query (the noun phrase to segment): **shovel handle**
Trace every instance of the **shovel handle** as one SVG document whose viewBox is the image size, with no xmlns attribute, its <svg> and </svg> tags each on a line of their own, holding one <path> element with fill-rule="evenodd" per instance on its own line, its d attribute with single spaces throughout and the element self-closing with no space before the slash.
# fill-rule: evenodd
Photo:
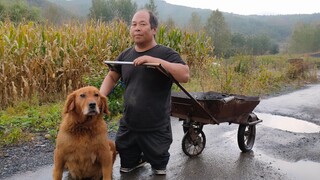
<svg viewBox="0 0 320 180">
<path fill-rule="evenodd" d="M 118 61 L 104 61 L 105 64 L 109 65 L 113 64 L 118 65 L 134 65 L 134 63 L 132 62 Z M 145 63 L 141 65 L 146 66 L 153 66 L 155 67 L 160 66 L 160 63 Z"/>
</svg>

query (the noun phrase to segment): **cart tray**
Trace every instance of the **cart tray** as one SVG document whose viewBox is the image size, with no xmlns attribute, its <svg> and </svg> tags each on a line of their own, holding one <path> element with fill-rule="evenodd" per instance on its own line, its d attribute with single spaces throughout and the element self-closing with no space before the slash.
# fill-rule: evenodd
<svg viewBox="0 0 320 180">
<path fill-rule="evenodd" d="M 186 119 L 190 118 L 196 121 L 208 124 L 216 124 L 208 114 L 208 113 L 219 122 L 226 122 L 242 124 L 247 122 L 248 116 L 260 102 L 260 98 L 256 96 L 245 96 L 233 94 L 226 94 L 210 91 L 208 92 L 191 92 L 190 95 L 196 99 L 203 108 L 199 107 L 192 99 L 182 92 L 172 92 L 171 99 L 172 100 L 171 105 L 171 115 L 182 119 Z M 204 112 L 206 111 L 209 113 Z"/>
</svg>

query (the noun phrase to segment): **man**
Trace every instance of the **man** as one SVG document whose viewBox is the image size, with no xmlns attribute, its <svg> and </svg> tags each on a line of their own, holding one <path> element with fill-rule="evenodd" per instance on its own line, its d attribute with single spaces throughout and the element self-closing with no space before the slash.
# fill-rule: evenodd
<svg viewBox="0 0 320 180">
<path fill-rule="evenodd" d="M 171 98 L 171 92 L 172 80 L 155 68 L 148 68 L 145 66 L 138 66 L 147 63 L 159 63 L 179 82 L 187 82 L 189 78 L 189 68 L 183 61 L 178 53 L 167 47 L 157 44 L 155 39 L 158 23 L 157 18 L 149 10 L 140 10 L 133 15 L 130 31 L 130 35 L 134 42 L 134 46 L 125 50 L 117 57 L 116 61 L 130 61 L 135 65 L 116 65 L 110 69 L 101 86 L 100 91 L 107 96 L 120 78 L 126 86 L 124 94 L 124 111 L 116 137 L 116 148 L 119 153 L 121 165 L 120 172 L 126 173 L 143 166 L 147 162 L 151 164 L 154 174 L 159 175 L 165 175 L 170 155 L 168 151 L 172 142 L 172 136 L 170 120 Z"/>
</svg>

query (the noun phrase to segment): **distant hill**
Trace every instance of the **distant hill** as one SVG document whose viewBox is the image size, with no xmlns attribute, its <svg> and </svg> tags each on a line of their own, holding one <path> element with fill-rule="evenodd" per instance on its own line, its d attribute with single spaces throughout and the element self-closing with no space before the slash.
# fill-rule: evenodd
<svg viewBox="0 0 320 180">
<path fill-rule="evenodd" d="M 263 15 L 241 15 L 230 13 L 226 13 L 222 12 L 228 25 L 229 25 L 231 32 L 250 36 L 255 35 L 259 35 L 264 34 L 268 36 L 276 42 L 282 42 L 286 40 L 291 34 L 292 30 L 297 23 L 320 23 L 320 13 L 315 14 L 279 15 L 261 16 Z M 188 23 L 191 16 L 192 12 L 196 12 L 201 17 L 203 26 L 212 12 L 212 10 L 206 9 L 194 8 L 183 6 L 175 5 L 167 3 L 163 0 L 155 0 L 160 21 L 166 21 L 169 17 L 173 19 L 178 26 L 182 27 L 186 27 L 187 23 Z M 89 10 L 91 6 L 92 0 L 46 0 L 56 4 L 68 11 L 80 17 L 87 17 Z M 136 2 L 139 8 L 143 7 L 150 0 L 132 0 Z"/>
<path fill-rule="evenodd" d="M 26 0 L 30 6 L 33 6 L 37 7 L 41 9 L 42 16 L 45 17 L 49 16 L 48 13 L 49 12 L 53 12 L 55 13 L 55 17 L 50 17 L 49 20 L 51 21 L 55 21 L 52 23 L 60 23 L 64 21 L 67 21 L 73 18 L 78 18 L 79 16 L 68 10 L 63 7 L 65 6 L 60 6 L 60 5 L 53 2 L 51 2 L 47 0 Z"/>
<path fill-rule="evenodd" d="M 90 11 L 88 10 L 91 8 L 92 4 L 92 0 L 44 0 L 49 2 L 54 3 L 58 5 L 71 12 L 71 13 L 76 15 L 80 17 L 87 17 Z"/>
</svg>

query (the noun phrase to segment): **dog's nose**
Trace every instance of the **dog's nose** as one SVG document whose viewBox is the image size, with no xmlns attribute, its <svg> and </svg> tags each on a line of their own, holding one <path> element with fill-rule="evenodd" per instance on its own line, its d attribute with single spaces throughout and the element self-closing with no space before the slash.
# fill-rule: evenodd
<svg viewBox="0 0 320 180">
<path fill-rule="evenodd" d="M 96 103 L 95 102 L 91 102 L 90 104 L 89 102 L 89 107 L 90 109 L 94 109 L 96 107 Z"/>
</svg>

